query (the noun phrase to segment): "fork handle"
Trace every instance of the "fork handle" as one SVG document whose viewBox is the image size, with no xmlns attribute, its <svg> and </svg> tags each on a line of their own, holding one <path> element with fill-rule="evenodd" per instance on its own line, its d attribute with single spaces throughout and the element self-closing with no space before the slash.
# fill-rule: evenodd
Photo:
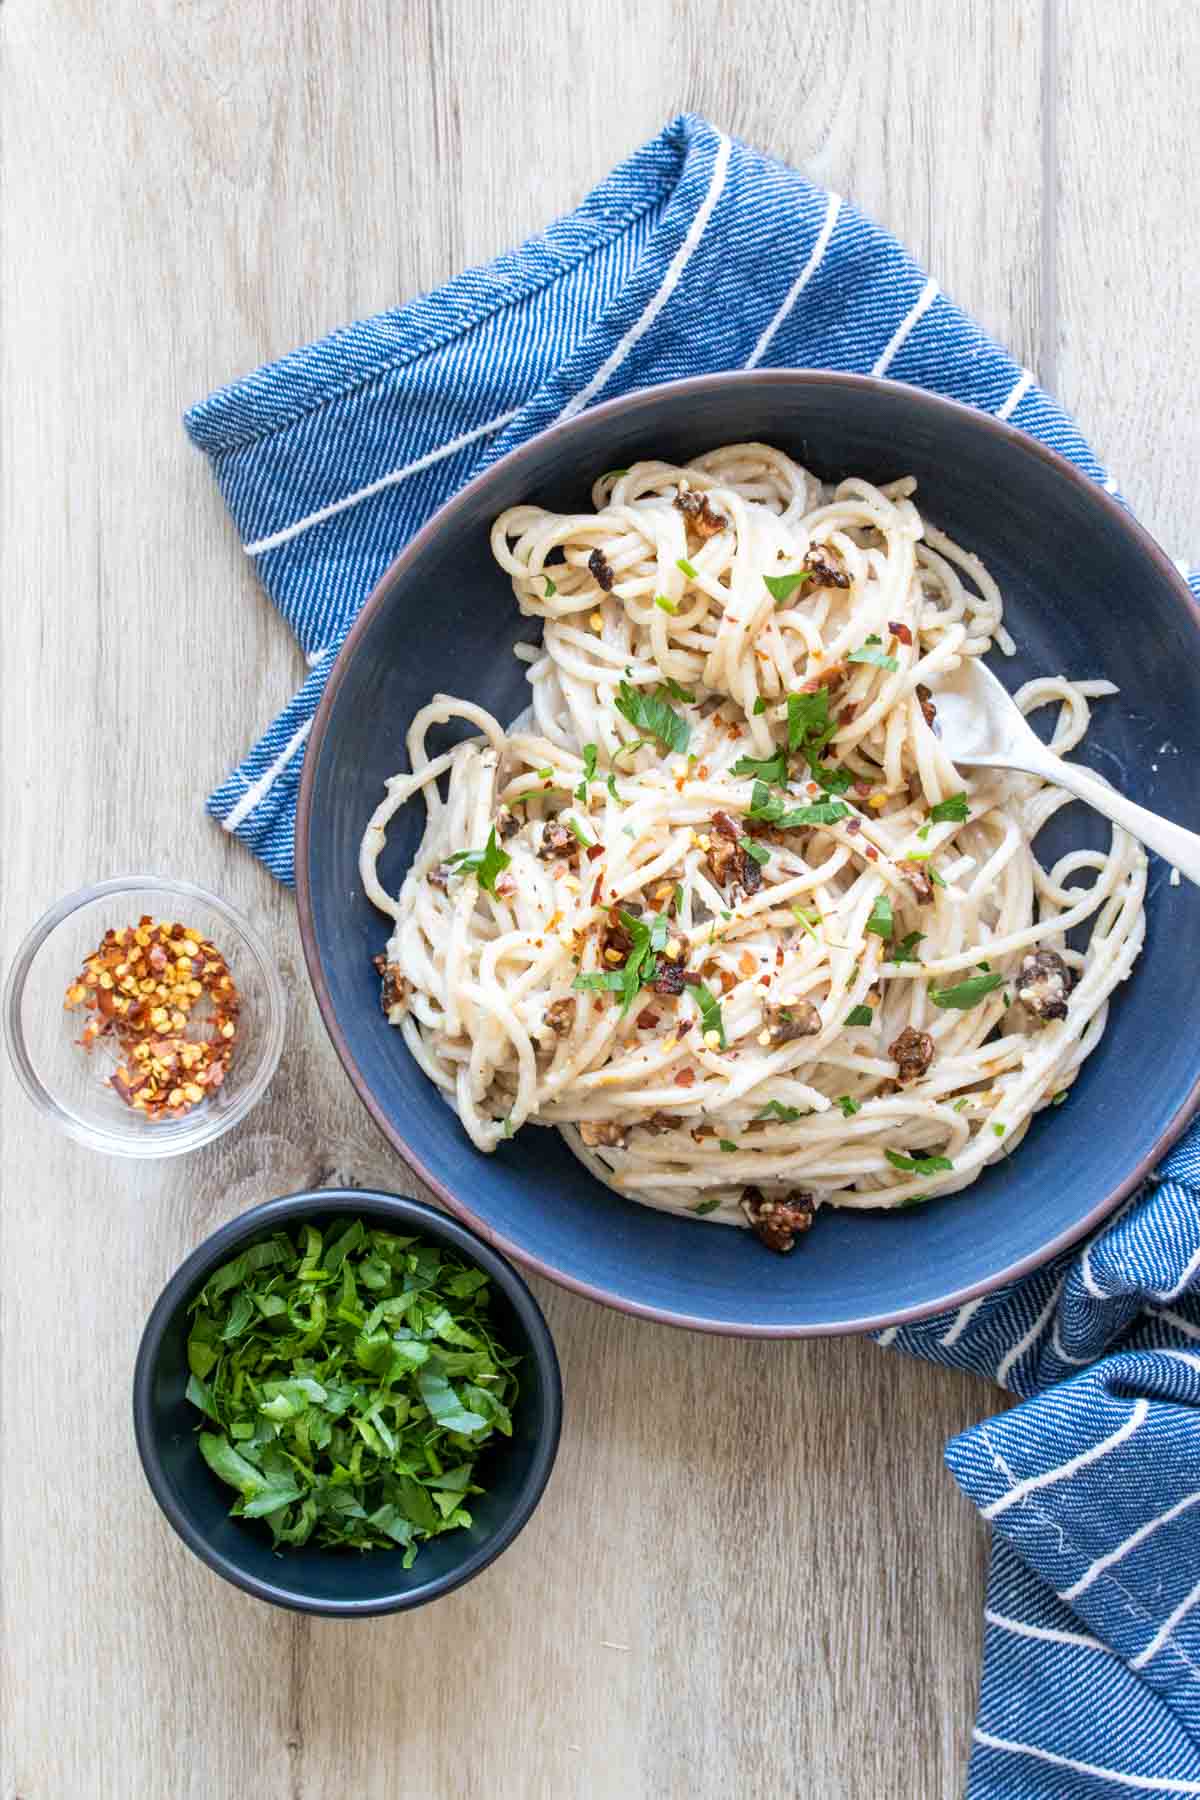
<svg viewBox="0 0 1200 1800">
<path fill-rule="evenodd" d="M 1065 789 L 1138 839 L 1150 849 L 1158 853 L 1196 885 L 1200 885 L 1200 835 L 1134 803 L 1104 782 L 1078 766 L 1047 752 L 1030 771 Z"/>
</svg>

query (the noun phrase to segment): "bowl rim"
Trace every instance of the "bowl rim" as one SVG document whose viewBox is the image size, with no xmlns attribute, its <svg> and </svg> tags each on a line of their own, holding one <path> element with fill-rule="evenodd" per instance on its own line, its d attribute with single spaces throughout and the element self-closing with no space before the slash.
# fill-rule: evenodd
<svg viewBox="0 0 1200 1800">
<path fill-rule="evenodd" d="M 542 1310 L 520 1273 L 490 1245 L 455 1218 L 418 1199 L 373 1189 L 334 1188 L 307 1190 L 265 1201 L 218 1228 L 191 1252 L 167 1282 L 146 1321 L 135 1361 L 132 1389 L 134 1435 L 143 1470 L 157 1504 L 178 1536 L 214 1572 L 253 1597 L 290 1610 L 330 1617 L 355 1618 L 409 1610 L 446 1595 L 486 1569 L 516 1539 L 540 1501 L 556 1460 L 562 1422 L 562 1380 L 556 1348 Z M 314 1599 L 282 1577 L 275 1583 L 253 1576 L 217 1548 L 192 1523 L 166 1474 L 153 1422 L 152 1399 L 153 1379 L 165 1329 L 180 1303 L 203 1277 L 250 1237 L 318 1215 L 339 1213 L 370 1215 L 449 1245 L 484 1270 L 501 1288 L 517 1314 L 541 1374 L 542 1415 L 535 1452 L 516 1501 L 503 1525 L 451 1572 L 381 1598 L 337 1600 Z"/>
<path fill-rule="evenodd" d="M 275 958 L 263 936 L 239 910 L 222 897 L 195 882 L 149 873 L 132 873 L 88 884 L 63 895 L 37 918 L 21 940 L 9 963 L 0 1000 L 0 1031 L 15 1075 L 32 1104 L 67 1136 L 96 1152 L 140 1161 L 167 1160 L 212 1143 L 242 1121 L 263 1096 L 278 1070 L 285 1040 L 288 1000 Z M 267 997 L 262 1046 L 254 1072 L 232 1102 L 220 1112 L 198 1115 L 191 1127 L 156 1141 L 152 1125 L 143 1134 L 112 1132 L 75 1117 L 40 1076 L 27 1049 L 20 1011 L 26 983 L 36 960 L 53 932 L 75 913 L 95 902 L 134 892 L 147 892 L 201 902 L 218 914 L 243 943 L 258 966 Z"/>
<path fill-rule="evenodd" d="M 454 1212 L 505 1254 L 570 1291 L 633 1316 L 713 1334 L 747 1338 L 785 1338 L 850 1335 L 900 1327 L 956 1309 L 1034 1271 L 1096 1228 L 1142 1183 L 1186 1129 L 1200 1105 L 1200 1072 L 1172 1119 L 1132 1170 L 1078 1221 L 1036 1250 L 988 1277 L 925 1303 L 841 1322 L 772 1325 L 716 1319 L 643 1304 L 578 1278 L 497 1232 L 452 1191 L 411 1148 L 375 1098 L 356 1061 L 336 1013 L 320 957 L 309 878 L 309 837 L 316 774 L 334 701 L 360 641 L 397 578 L 501 470 L 511 470 L 550 440 L 567 442 L 591 419 L 616 416 L 656 396 L 697 396 L 722 387 L 848 388 L 880 398 L 898 390 L 935 418 L 969 419 L 971 426 L 1033 456 L 1076 487 L 1155 565 L 1200 633 L 1200 606 L 1173 561 L 1120 501 L 1095 480 L 1029 433 L 973 406 L 890 378 L 818 369 L 792 368 L 745 370 L 695 376 L 636 389 L 553 424 L 490 464 L 440 507 L 389 564 L 361 608 L 337 654 L 314 716 L 301 774 L 295 832 L 295 872 L 301 939 L 307 968 L 325 1029 L 357 1094 L 384 1135 L 418 1177 Z"/>
</svg>

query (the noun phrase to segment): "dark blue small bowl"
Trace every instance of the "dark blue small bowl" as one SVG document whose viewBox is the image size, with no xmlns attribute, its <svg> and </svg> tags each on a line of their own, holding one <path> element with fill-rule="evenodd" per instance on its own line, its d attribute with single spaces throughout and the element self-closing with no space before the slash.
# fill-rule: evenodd
<svg viewBox="0 0 1200 1800">
<path fill-rule="evenodd" d="M 494 516 L 519 500 L 581 510 L 597 472 L 652 455 L 681 460 L 720 445 L 754 438 L 782 447 L 825 478 L 857 473 L 878 481 L 914 473 L 923 514 L 981 557 L 1000 582 L 1019 655 L 992 659 L 1011 686 L 1045 671 L 1113 678 L 1122 695 L 1097 704 L 1081 757 L 1139 801 L 1194 829 L 1200 826 L 1200 614 L 1171 562 L 1104 489 L 1025 434 L 982 413 L 901 384 L 828 372 L 760 371 L 675 382 L 602 405 L 538 437 L 489 468 L 437 514 L 394 562 L 357 620 L 334 667 L 308 743 L 299 803 L 296 865 L 305 956 L 328 1030 L 360 1095 L 395 1146 L 449 1204 L 509 1253 L 582 1294 L 667 1322 L 744 1335 L 859 1331 L 928 1316 L 1027 1272 L 1096 1225 L 1149 1173 L 1200 1100 L 1193 1022 L 1200 1016 L 1197 895 L 1190 884 L 1171 889 L 1161 863 L 1153 863 L 1146 948 L 1130 980 L 1113 999 L 1109 1028 L 1062 1107 L 1040 1114 L 1017 1151 L 962 1194 L 896 1214 L 828 1214 L 789 1258 L 770 1257 L 748 1234 L 647 1210 L 598 1185 L 551 1131 L 528 1129 L 490 1158 L 479 1154 L 380 1012 L 371 961 L 388 934 L 357 880 L 358 841 L 389 775 L 405 765 L 404 736 L 412 716 L 436 690 L 467 696 L 506 720 L 524 706 L 527 689 L 512 643 L 537 636 L 538 620 L 522 620 L 487 541 Z M 1056 815 L 1038 845 L 1048 855 L 1104 840 L 1108 827 L 1076 805 Z M 424 825 L 419 802 L 394 818 L 379 874 L 395 892 Z"/>
<path fill-rule="evenodd" d="M 416 1607 L 449 1593 L 488 1567 L 514 1540 L 537 1505 L 553 1468 L 560 1432 L 562 1401 L 558 1358 L 542 1312 L 527 1286 L 511 1265 L 457 1221 L 414 1199 L 360 1190 L 320 1190 L 267 1201 L 218 1230 L 192 1253 L 168 1283 L 147 1321 L 135 1365 L 133 1401 L 135 1436 L 143 1466 L 155 1498 L 178 1535 L 213 1571 L 258 1598 L 299 1612 L 357 1618 Z M 262 1524 L 229 1516 L 232 1492 L 209 1471 L 195 1440 L 201 1417 L 185 1396 L 190 1303 L 214 1270 L 252 1241 L 309 1221 L 322 1226 L 347 1214 L 384 1229 L 433 1241 L 480 1267 L 492 1281 L 490 1305 L 500 1343 L 521 1356 L 512 1437 L 488 1445 L 478 1465 L 486 1493 L 471 1498 L 472 1526 L 437 1537 L 422 1545 L 411 1570 L 403 1570 L 401 1550 L 360 1553 L 305 1546 L 276 1553 Z"/>
</svg>

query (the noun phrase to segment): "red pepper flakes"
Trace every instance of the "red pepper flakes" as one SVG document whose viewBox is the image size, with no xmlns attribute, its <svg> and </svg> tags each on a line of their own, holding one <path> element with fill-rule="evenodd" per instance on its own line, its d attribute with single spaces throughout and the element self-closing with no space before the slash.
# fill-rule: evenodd
<svg viewBox="0 0 1200 1800">
<path fill-rule="evenodd" d="M 124 1102 L 151 1120 L 183 1117 L 224 1081 L 235 1047 L 241 1000 L 223 955 L 195 929 L 143 915 L 136 926 L 107 931 L 98 949 L 86 958 L 80 975 L 66 990 L 63 1006 L 69 1011 L 84 1005 L 90 1015 L 78 1042 L 88 1052 L 102 1036 L 113 1036 L 124 1055 L 108 1082 Z M 193 1036 L 193 1012 L 203 998 L 210 1007 Z"/>
</svg>

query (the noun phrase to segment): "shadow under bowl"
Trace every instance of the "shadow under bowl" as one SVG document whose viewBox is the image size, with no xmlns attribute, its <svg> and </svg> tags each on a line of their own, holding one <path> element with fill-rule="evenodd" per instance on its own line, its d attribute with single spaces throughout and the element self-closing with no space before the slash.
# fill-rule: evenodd
<svg viewBox="0 0 1200 1800">
<path fill-rule="evenodd" d="M 217 1574 L 261 1600 L 311 1614 L 357 1617 L 410 1609 L 446 1595 L 486 1569 L 513 1542 L 540 1500 L 555 1461 L 561 1422 L 561 1382 L 557 1355 L 542 1311 L 518 1272 L 459 1222 L 414 1199 L 371 1191 L 322 1190 L 269 1200 L 218 1230 L 191 1254 L 168 1283 L 150 1314 L 137 1355 L 133 1388 L 134 1427 L 139 1455 L 155 1499 L 180 1538 Z M 344 1217 L 361 1218 L 376 1228 L 417 1236 L 456 1253 L 488 1274 L 491 1282 L 490 1309 L 499 1342 L 520 1357 L 512 1439 L 495 1438 L 481 1453 L 477 1469 L 486 1493 L 471 1498 L 472 1525 L 425 1541 L 409 1571 L 402 1567 L 403 1550 L 339 1551 L 309 1545 L 274 1551 L 265 1525 L 229 1515 L 234 1492 L 211 1473 L 196 1442 L 202 1417 L 186 1397 L 189 1305 L 214 1271 L 251 1243 L 282 1229 L 293 1231 L 306 1222 L 324 1226 Z"/>
</svg>

